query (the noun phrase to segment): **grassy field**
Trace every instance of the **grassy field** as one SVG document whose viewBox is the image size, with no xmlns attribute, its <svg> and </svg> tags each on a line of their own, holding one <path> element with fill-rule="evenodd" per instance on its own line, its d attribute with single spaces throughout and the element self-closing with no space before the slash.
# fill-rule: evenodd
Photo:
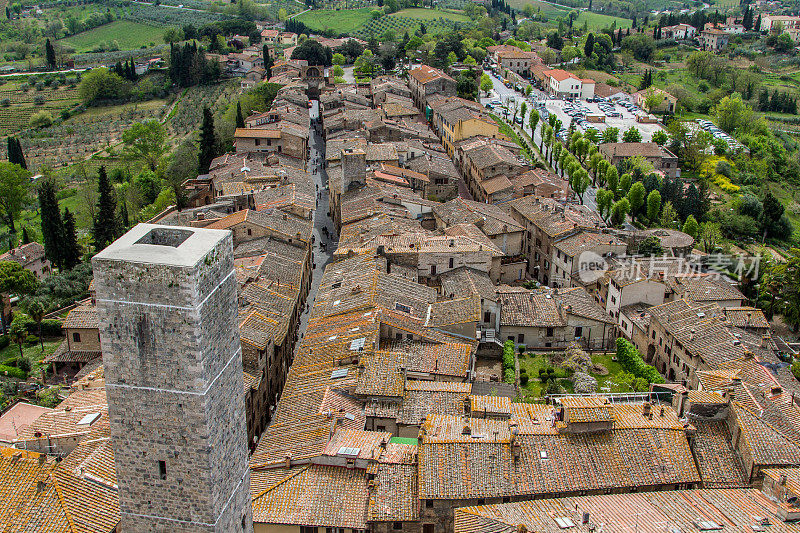
<svg viewBox="0 0 800 533">
<path fill-rule="evenodd" d="M 445 11 L 436 9 L 411 8 L 407 9 L 404 9 L 390 15 L 391 16 L 402 16 L 417 19 L 424 21 L 440 19 L 441 18 L 458 22 L 467 22 L 470 20 L 467 16 L 449 11 Z"/>
<path fill-rule="evenodd" d="M 324 31 L 331 30 L 338 33 L 346 33 L 354 31 L 370 20 L 372 10 L 369 8 L 362 8 L 353 10 L 312 10 L 296 17 L 295 19 L 307 25 L 311 30 L 318 31 Z"/>
<path fill-rule="evenodd" d="M 582 27 L 583 23 L 587 23 L 589 30 L 599 30 L 607 27 L 611 27 L 614 22 L 616 22 L 616 28 L 626 29 L 631 27 L 632 21 L 633 20 L 624 18 L 611 16 L 587 11 L 582 11 L 575 22 L 578 27 Z"/>
<path fill-rule="evenodd" d="M 63 337 L 51 338 L 45 337 L 44 343 L 44 352 L 38 340 L 35 344 L 24 343 L 22 347 L 23 354 L 31 363 L 33 368 L 39 368 L 39 361 L 52 354 L 64 340 Z M 20 353 L 19 345 L 13 342 L 0 351 L 0 364 L 2 364 L 10 359 L 15 359 L 19 357 Z"/>
<path fill-rule="evenodd" d="M 91 51 L 101 44 L 116 41 L 121 50 L 137 49 L 143 46 L 148 46 L 161 43 L 164 32 L 164 28 L 123 20 L 118 20 L 61 40 L 61 42 L 75 49 L 78 53 Z"/>
</svg>

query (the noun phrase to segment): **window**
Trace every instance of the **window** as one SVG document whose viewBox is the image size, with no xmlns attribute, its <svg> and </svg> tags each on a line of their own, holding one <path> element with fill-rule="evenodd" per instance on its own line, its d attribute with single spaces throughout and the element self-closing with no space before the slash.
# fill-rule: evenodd
<svg viewBox="0 0 800 533">
<path fill-rule="evenodd" d="M 484 314 L 483 321 L 487 323 L 491 321 L 491 315 L 489 311 L 485 311 Z"/>
<path fill-rule="evenodd" d="M 517 337 L 517 343 L 521 344 L 524 343 L 524 334 L 518 334 Z"/>
<path fill-rule="evenodd" d="M 252 230 L 251 228 L 247 228 L 247 235 L 250 236 L 252 235 Z"/>
<path fill-rule="evenodd" d="M 300 533 L 317 533 L 317 527 L 301 526 L 300 529 Z"/>
<path fill-rule="evenodd" d="M 435 531 L 435 529 L 434 524 L 424 524 L 423 527 L 423 533 L 434 533 Z"/>
<path fill-rule="evenodd" d="M 449 268 L 452 269 L 454 268 L 454 258 L 450 258 L 449 261 Z"/>
<path fill-rule="evenodd" d="M 436 265 L 431 265 L 430 269 L 430 273 L 432 276 L 436 275 Z"/>
<path fill-rule="evenodd" d="M 575 338 L 581 338 L 582 336 L 582 327 L 578 326 L 579 327 L 575 327 Z"/>
<path fill-rule="evenodd" d="M 166 465 L 165 461 L 161 460 L 158 461 L 159 472 L 159 476 L 161 480 L 166 480 Z"/>
<path fill-rule="evenodd" d="M 386 426 L 384 425 L 377 425 L 376 427 L 376 431 L 381 432 L 385 432 L 386 430 Z"/>
<path fill-rule="evenodd" d="M 393 530 L 401 530 L 403 529 L 403 525 L 402 522 L 393 522 Z"/>
<path fill-rule="evenodd" d="M 484 505 L 486 503 L 484 498 L 479 498 L 477 501 L 478 505 Z"/>
<path fill-rule="evenodd" d="M 245 531 L 246 531 L 246 515 L 242 516 L 242 522 L 241 520 L 242 530 Z"/>
<path fill-rule="evenodd" d="M 553 328 L 552 327 L 548 327 L 546 330 L 546 336 L 548 337 L 552 337 L 554 332 Z"/>
<path fill-rule="evenodd" d="M 427 508 L 433 508 L 433 500 L 429 499 L 428 498 L 425 502 L 426 509 Z"/>
<path fill-rule="evenodd" d="M 77 332 L 73 332 L 72 336 L 74 342 L 81 342 L 80 333 Z"/>
</svg>

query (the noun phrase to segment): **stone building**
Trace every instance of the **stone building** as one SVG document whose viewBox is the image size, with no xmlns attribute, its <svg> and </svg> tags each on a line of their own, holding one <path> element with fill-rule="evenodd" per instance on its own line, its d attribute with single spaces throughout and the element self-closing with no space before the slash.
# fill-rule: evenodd
<svg viewBox="0 0 800 533">
<path fill-rule="evenodd" d="M 233 272 L 232 238 L 229 232 L 140 224 L 93 258 L 112 440 L 114 447 L 122 531 L 249 532 L 252 528 L 241 348 L 236 319 L 236 282 Z"/>
<path fill-rule="evenodd" d="M 40 280 L 46 278 L 52 272 L 52 266 L 50 262 L 46 257 L 44 247 L 35 241 L 12 249 L 0 255 L 0 261 L 12 261 L 17 263 L 25 269 L 30 271 Z"/>
<path fill-rule="evenodd" d="M 456 96 L 456 81 L 442 71 L 427 65 L 422 65 L 409 72 L 409 85 L 415 105 L 424 111 L 429 97 L 435 95 L 452 96 Z"/>
</svg>

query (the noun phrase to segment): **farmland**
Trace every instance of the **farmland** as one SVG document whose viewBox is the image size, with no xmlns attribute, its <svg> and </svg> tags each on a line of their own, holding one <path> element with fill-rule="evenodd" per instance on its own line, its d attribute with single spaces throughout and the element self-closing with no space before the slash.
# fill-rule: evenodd
<svg viewBox="0 0 800 533">
<path fill-rule="evenodd" d="M 467 16 L 449 11 L 434 9 L 411 8 L 407 9 L 404 9 L 390 15 L 392 17 L 406 17 L 426 21 L 442 19 L 449 20 L 456 22 L 469 22 L 470 20 Z"/>
<path fill-rule="evenodd" d="M 631 19 L 617 17 L 586 11 L 582 11 L 579 15 L 575 23 L 579 26 L 581 26 L 585 23 L 587 23 L 589 30 L 598 30 L 612 26 L 612 24 L 616 22 L 616 28 L 620 28 L 625 29 L 630 28 L 632 23 Z"/>
<path fill-rule="evenodd" d="M 24 82 L 11 81 L 0 86 L 0 136 L 12 133 L 28 126 L 28 122 L 31 116 L 38 111 L 43 110 L 49 111 L 55 118 L 61 110 L 69 108 L 79 103 L 76 87 L 60 86 L 56 88 L 40 86 L 38 90 Z"/>
<path fill-rule="evenodd" d="M 141 23 L 124 20 L 118 20 L 61 40 L 61 42 L 75 49 L 76 52 L 89 52 L 115 40 L 120 50 L 136 49 L 145 46 L 150 46 L 162 42 L 163 28 Z"/>
<path fill-rule="evenodd" d="M 310 11 L 296 17 L 296 20 L 306 24 L 311 30 L 318 31 L 331 31 L 338 34 L 349 33 L 353 32 L 365 24 L 371 17 L 371 9 L 367 8 L 350 10 L 328 10 L 326 9 Z"/>
</svg>

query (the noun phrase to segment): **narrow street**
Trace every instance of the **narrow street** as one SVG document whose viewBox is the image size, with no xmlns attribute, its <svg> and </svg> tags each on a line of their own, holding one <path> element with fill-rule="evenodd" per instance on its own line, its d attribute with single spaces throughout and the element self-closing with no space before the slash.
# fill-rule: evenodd
<svg viewBox="0 0 800 533">
<path fill-rule="evenodd" d="M 317 189 L 317 202 L 313 217 L 314 221 L 312 251 L 312 282 L 306 302 L 306 308 L 301 315 L 299 328 L 298 347 L 304 335 L 322 276 L 325 267 L 330 260 L 335 247 L 334 225 L 328 213 L 327 175 L 323 165 L 325 160 L 325 142 L 317 130 L 319 116 L 319 100 L 312 100 L 312 106 L 309 111 L 311 122 L 309 132 L 309 159 L 306 167 Z M 327 228 L 327 232 L 323 232 L 323 228 Z"/>
</svg>

